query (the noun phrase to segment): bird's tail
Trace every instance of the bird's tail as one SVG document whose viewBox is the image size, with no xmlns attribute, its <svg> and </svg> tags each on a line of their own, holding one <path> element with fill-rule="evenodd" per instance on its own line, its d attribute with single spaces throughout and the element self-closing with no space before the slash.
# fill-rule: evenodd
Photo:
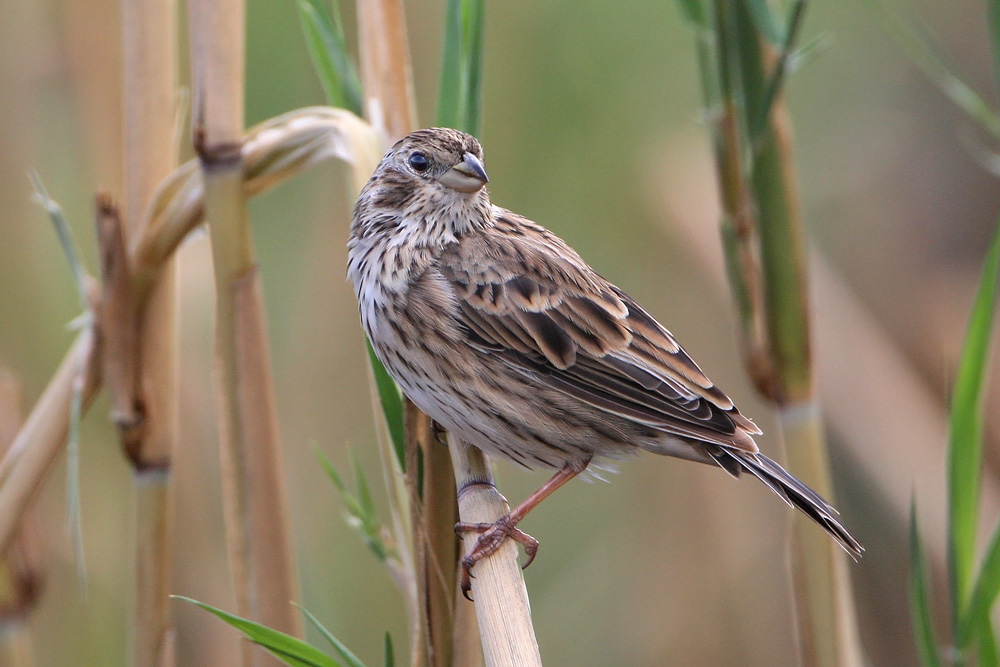
<svg viewBox="0 0 1000 667">
<path fill-rule="evenodd" d="M 777 463 L 760 453 L 754 453 L 721 447 L 709 452 L 719 465 L 732 474 L 737 475 L 744 469 L 759 479 L 787 503 L 803 512 L 828 532 L 849 555 L 856 559 L 862 555 L 864 548 L 839 520 L 837 510 L 812 489 L 788 472 Z"/>
</svg>

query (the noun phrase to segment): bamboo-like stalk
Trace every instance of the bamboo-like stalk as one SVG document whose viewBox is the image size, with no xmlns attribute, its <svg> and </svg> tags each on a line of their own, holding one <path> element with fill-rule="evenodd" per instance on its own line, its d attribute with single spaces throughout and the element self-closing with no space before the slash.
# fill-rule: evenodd
<svg viewBox="0 0 1000 667">
<path fill-rule="evenodd" d="M 402 0 L 364 0 L 358 3 L 359 42 L 361 75 L 364 94 L 365 116 L 376 129 L 382 131 L 390 144 L 416 128 L 417 121 L 414 91 L 403 5 Z"/>
<path fill-rule="evenodd" d="M 413 528 L 414 560 L 416 565 L 417 597 L 424 602 L 420 608 L 418 659 L 434 667 L 447 667 L 454 664 L 456 617 L 456 591 L 458 554 L 458 539 L 453 528 L 458 520 L 456 498 L 455 480 L 447 447 L 438 440 L 429 417 L 418 410 L 411 402 L 406 401 L 406 426 L 407 442 L 407 479 L 417 483 L 417 469 L 422 470 L 422 487 L 410 503 Z M 422 466 L 417 465 L 417 454 L 422 455 Z"/>
<path fill-rule="evenodd" d="M 292 635 L 302 635 L 302 622 L 290 602 L 297 598 L 290 534 L 288 500 L 279 440 L 272 373 L 270 367 L 261 288 L 247 216 L 243 184 L 244 5 L 240 0 L 220 0 L 189 4 L 194 88 L 194 130 L 205 183 L 205 211 L 211 233 L 216 287 L 216 318 L 217 400 L 228 547 L 235 585 L 238 614 Z M 246 644 L 245 664 L 274 664 L 274 659 Z"/>
<path fill-rule="evenodd" d="M 822 422 L 813 387 L 810 329 L 801 220 L 784 97 L 776 89 L 768 73 L 777 58 L 759 34 L 743 0 L 714 0 L 715 54 L 702 53 L 702 66 L 717 70 L 704 76 L 706 82 L 715 79 L 719 85 L 705 86 L 708 105 L 722 107 L 715 123 L 716 156 L 725 214 L 723 228 L 728 272 L 739 307 L 748 372 L 759 392 L 777 406 L 791 471 L 833 502 Z M 799 627 L 800 653 L 804 664 L 828 666 L 861 664 L 862 656 L 845 556 L 834 543 L 803 516 L 795 516 L 791 553 Z M 755 126 L 756 114 L 768 110 L 758 136 L 747 136 Z"/>
<path fill-rule="evenodd" d="M 822 416 L 813 386 L 811 344 L 802 224 L 785 96 L 779 95 L 775 100 L 754 161 L 753 182 L 760 219 L 760 245 L 767 327 L 776 379 L 776 393 L 772 398 L 780 408 L 778 412 L 790 470 L 831 502 L 835 501 L 830 473 Z M 808 518 L 797 514 L 793 520 L 791 556 L 802 663 L 828 667 L 864 664 L 846 556 L 822 531 L 817 531 Z M 744 47 L 745 81 L 764 88 L 766 62 L 775 60 L 772 51 L 759 38 Z M 761 54 L 756 64 L 748 55 L 751 51 Z M 740 21 L 750 21 L 749 15 L 740 15 Z"/>
<path fill-rule="evenodd" d="M 37 602 L 39 589 L 39 562 L 33 526 L 29 520 L 22 526 L 11 546 L 0 556 L 0 664 L 12 667 L 33 667 L 35 660 L 31 637 L 26 620 Z M 9 373 L 0 369 L 0 452 L 5 452 L 13 442 L 23 421 L 23 402 L 20 383 Z"/>
<path fill-rule="evenodd" d="M 95 331 L 89 327 L 80 332 L 44 391 L 29 414 L 0 465 L 0 531 L 0 554 L 6 551 L 30 501 L 64 445 L 68 434 L 73 393 L 75 389 L 80 389 L 82 411 L 88 408 L 100 386 L 98 347 Z"/>
<path fill-rule="evenodd" d="M 422 414 L 408 399 L 404 399 L 406 419 L 406 479 L 410 526 L 409 531 L 397 531 L 397 542 L 412 538 L 412 583 L 406 586 L 416 597 L 411 610 L 411 664 L 415 667 L 446 667 L 454 662 L 456 643 L 462 643 L 456 633 L 457 545 L 454 528 L 457 517 L 454 479 L 447 448 L 436 443 L 430 418 Z M 386 142 L 390 144 L 416 128 L 416 108 L 403 6 L 399 0 L 366 0 L 358 4 L 359 37 L 365 114 L 372 126 L 384 133 Z M 460 630 L 470 628 L 465 614 Z M 379 409 L 377 394 L 373 392 L 375 410 Z M 464 647 L 463 653 L 477 653 Z M 394 482 L 388 483 L 391 496 Z M 422 486 L 418 475 L 423 470 Z"/>
<path fill-rule="evenodd" d="M 486 667 L 529 667 L 542 665 L 532 623 L 527 593 L 518 560 L 518 544 L 512 540 L 505 540 L 497 551 L 476 563 L 473 573 L 472 590 Z M 492 523 L 510 510 L 506 502 L 496 488 L 486 456 L 477 448 L 466 445 L 454 436 L 449 436 L 449 446 L 458 488 L 458 502 L 461 521 L 471 523 Z M 465 535 L 465 548 L 469 551 L 480 537 L 475 532 Z"/>
<path fill-rule="evenodd" d="M 101 346 L 94 330 L 88 327 L 77 336 L 0 463 L 0 553 L 7 547 L 25 511 L 63 446 L 69 429 L 70 405 L 75 383 L 82 393 L 82 410 L 86 412 L 102 383 Z M 312 166 L 334 157 L 351 165 L 352 180 L 358 190 L 368 178 L 380 154 L 380 141 L 370 126 L 348 111 L 320 107 L 297 110 L 270 120 L 251 130 L 243 146 L 244 163 L 243 190 L 245 197 L 257 194 Z M 185 237 L 203 221 L 204 188 L 197 160 L 183 164 L 161 184 L 128 248 L 133 298 L 138 310 L 160 275 L 160 270 Z M 94 311 L 100 315 L 101 297 L 94 288 L 90 295 Z"/>
<path fill-rule="evenodd" d="M 176 277 L 173 261 L 167 263 L 139 314 L 142 320 L 113 322 L 111 326 L 135 327 L 138 349 L 109 346 L 105 352 L 106 364 L 118 354 L 139 354 L 123 364 L 131 374 L 131 392 L 113 392 L 114 412 L 133 466 L 136 501 L 136 561 L 132 634 L 133 664 L 167 667 L 173 663 L 172 635 L 169 609 L 170 575 L 169 466 L 176 439 L 177 405 Z M 125 139 L 125 237 L 138 229 L 157 186 L 177 166 L 177 148 L 175 96 L 177 85 L 177 9 L 175 0 L 126 0 L 123 4 L 123 84 Z M 133 310 L 136 306 L 130 292 L 123 298 Z M 123 267 L 127 265 L 124 242 L 120 257 Z"/>
</svg>

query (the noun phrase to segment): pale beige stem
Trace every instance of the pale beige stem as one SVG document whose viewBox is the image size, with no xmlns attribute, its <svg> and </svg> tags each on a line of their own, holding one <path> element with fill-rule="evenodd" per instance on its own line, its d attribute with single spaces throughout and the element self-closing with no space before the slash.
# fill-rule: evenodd
<svg viewBox="0 0 1000 667">
<path fill-rule="evenodd" d="M 40 586 L 38 543 L 32 520 L 23 523 L 12 544 L 0 557 L 0 664 L 12 667 L 32 667 L 36 664 L 31 635 L 27 622 L 30 612 L 36 607 Z M 0 452 L 5 452 L 13 442 L 23 421 L 23 399 L 20 384 L 14 376 L 0 369 Z"/>
<path fill-rule="evenodd" d="M 364 96 L 365 116 L 376 129 L 384 133 L 390 145 L 416 128 L 416 111 L 403 4 L 400 0 L 364 0 L 358 3 L 358 10 L 360 63 Z"/>
<path fill-rule="evenodd" d="M 497 551 L 477 562 L 473 569 L 472 594 L 475 604 L 486 667 L 529 667 L 542 665 L 532 623 L 527 593 L 518 560 L 519 552 L 517 543 L 508 538 Z M 480 450 L 466 445 L 453 435 L 448 437 L 458 490 L 459 513 L 461 521 L 469 523 L 491 523 L 510 511 L 506 501 L 496 488 L 487 459 Z M 465 551 L 472 549 L 479 537 L 479 533 L 467 532 L 464 539 Z"/>
<path fill-rule="evenodd" d="M 119 322 L 114 325 L 134 327 L 138 337 L 138 350 L 110 348 L 105 353 L 107 363 L 115 354 L 139 354 L 125 365 L 133 374 L 132 388 L 138 393 L 113 396 L 116 416 L 126 416 L 125 422 L 120 421 L 127 451 L 133 463 L 136 498 L 136 563 L 133 608 L 134 617 L 132 650 L 133 664 L 171 667 L 173 654 L 169 599 L 170 575 L 169 467 L 177 432 L 177 395 L 176 278 L 173 260 L 166 262 L 136 321 Z M 126 0 L 123 4 L 123 78 L 125 170 L 124 229 L 126 239 L 140 230 L 145 212 L 159 183 L 169 175 L 177 164 L 177 149 L 175 97 L 177 88 L 177 0 Z M 128 294 L 132 317 L 136 317 L 135 296 Z M 138 433 L 127 432 L 137 426 Z M 137 442 L 126 442 L 136 436 Z"/>
<path fill-rule="evenodd" d="M 193 70 L 195 139 L 204 178 L 204 211 L 211 231 L 216 288 L 216 328 L 217 396 L 228 546 L 235 585 L 238 614 L 292 635 L 302 635 L 302 620 L 290 603 L 297 598 L 290 534 L 288 501 L 278 433 L 274 391 L 259 279 L 247 215 L 243 181 L 244 6 L 240 0 L 216 0 L 189 4 Z M 260 649 L 243 653 L 247 664 L 278 664 Z"/>
<path fill-rule="evenodd" d="M 796 511 L 792 526 L 793 538 L 790 542 L 792 569 L 797 597 L 797 619 L 800 641 L 812 643 L 800 647 L 806 664 L 823 665 L 860 666 L 864 664 L 856 620 L 856 614 L 847 556 L 839 546 L 819 530 L 810 518 Z M 834 503 L 834 498 L 825 447 L 807 445 L 823 441 L 823 428 L 820 410 L 811 402 L 781 406 L 779 414 L 784 442 L 796 444 L 785 448 L 788 464 L 822 496 Z"/>
<path fill-rule="evenodd" d="M 82 408 L 87 410 L 100 385 L 96 355 L 97 343 L 93 329 L 87 328 L 81 332 L 43 393 L 35 405 L 4 458 L 4 474 L 0 474 L 0 553 L 6 551 L 30 501 L 65 443 L 69 428 L 69 420 L 74 384 L 82 384 Z"/>
</svg>

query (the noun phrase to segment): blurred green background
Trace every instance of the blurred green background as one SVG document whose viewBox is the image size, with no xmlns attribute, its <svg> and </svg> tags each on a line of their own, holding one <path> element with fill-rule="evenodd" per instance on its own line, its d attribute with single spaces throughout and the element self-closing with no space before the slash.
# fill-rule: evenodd
<svg viewBox="0 0 1000 667">
<path fill-rule="evenodd" d="M 824 49 L 793 76 L 788 89 L 804 211 L 812 244 L 820 385 L 829 422 L 839 509 L 868 552 L 852 570 L 863 639 L 873 665 L 901 665 L 915 662 L 906 606 L 905 514 L 911 491 L 917 493 L 938 581 L 943 571 L 943 488 L 946 397 L 978 271 L 1000 207 L 1000 192 L 982 163 L 988 140 L 896 49 L 863 3 L 824 1 L 809 6 L 802 42 L 823 34 Z M 550 227 L 669 327 L 707 371 L 766 432 L 759 441 L 765 453 L 782 458 L 775 420 L 744 379 L 718 245 L 716 193 L 691 34 L 674 2 L 578 3 L 509 0 L 487 4 L 482 135 L 493 201 Z M 574 482 L 534 512 L 522 527 L 543 542 L 538 560 L 525 572 L 543 658 L 550 665 L 788 665 L 796 661 L 785 540 L 790 511 L 754 480 L 736 483 L 709 467 L 644 455 L 601 483 Z M 251 209 L 265 288 L 303 603 L 367 662 L 380 665 L 383 632 L 390 630 L 402 655 L 407 642 L 401 598 L 389 578 L 342 519 L 343 506 L 308 447 L 314 441 L 344 471 L 353 448 L 374 482 L 380 481 L 356 305 L 344 275 L 350 202 L 341 165 L 325 165 L 254 200 Z M 34 168 L 66 211 L 90 269 L 97 270 L 91 197 L 100 186 L 122 193 L 120 6 L 112 0 L 4 0 L 0 12 L 0 364 L 20 377 L 30 406 L 72 340 L 66 325 L 79 311 L 70 273 L 46 216 L 32 201 L 28 171 Z M 79 588 L 66 527 L 65 466 L 56 466 L 37 503 L 45 589 L 30 623 L 39 665 L 122 665 L 127 661 L 132 486 L 101 398 L 85 421 L 82 442 L 82 492 L 88 593 Z M 206 235 L 197 233 L 181 250 L 182 443 L 176 459 L 174 592 L 234 610 L 223 546 L 211 378 L 212 281 Z M 294 3 L 249 0 L 247 46 L 247 123 L 324 99 L 305 49 Z M 984 2 L 962 0 L 949 3 L 896 3 L 899 13 L 929 26 L 958 71 L 994 100 Z M 445 2 L 410 2 L 406 4 L 421 123 L 434 119 Z M 236 665 L 237 634 L 197 608 L 177 602 L 179 665 Z M 992 523 L 1000 506 L 998 419 L 989 420 L 984 515 Z M 500 490 L 516 503 L 546 477 L 499 463 Z M 342 7 L 350 44 L 355 44 L 353 5 Z"/>
</svg>

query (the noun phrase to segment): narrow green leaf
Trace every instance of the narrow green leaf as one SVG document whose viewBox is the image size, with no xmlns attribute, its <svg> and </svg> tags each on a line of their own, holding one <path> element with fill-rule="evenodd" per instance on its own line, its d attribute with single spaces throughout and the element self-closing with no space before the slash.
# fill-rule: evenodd
<svg viewBox="0 0 1000 667">
<path fill-rule="evenodd" d="M 1000 664 L 1000 657 L 990 621 L 987 617 L 986 619 L 980 619 L 978 659 L 978 667 L 998 667 Z"/>
<path fill-rule="evenodd" d="M 984 627 L 989 627 L 990 611 L 1000 592 L 1000 522 L 994 529 L 984 560 L 980 568 L 969 604 L 963 613 L 959 626 L 959 632 L 956 638 L 956 645 L 960 650 L 970 644 L 977 629 Z"/>
<path fill-rule="evenodd" d="M 896 43 L 910 58 L 938 87 L 946 96 L 970 117 L 979 123 L 995 137 L 1000 138 L 1000 115 L 970 86 L 956 73 L 954 67 L 950 66 L 934 46 L 932 40 L 921 30 L 901 17 L 889 8 L 883 0 L 864 0 L 872 10 L 876 12 L 883 28 Z M 995 19 L 990 28 L 996 28 Z"/>
<path fill-rule="evenodd" d="M 752 144 L 756 145 L 763 134 L 773 105 L 783 87 L 789 71 L 788 64 L 798 37 L 804 14 L 805 0 L 796 0 L 792 6 L 787 27 L 782 32 L 784 37 L 781 41 L 781 50 L 769 76 L 761 106 L 752 112 L 750 130 Z"/>
<path fill-rule="evenodd" d="M 474 135 L 479 131 L 481 111 L 482 42 L 484 16 L 484 0 L 449 0 L 446 12 L 445 39 L 441 75 L 437 121 L 439 125 L 459 129 Z"/>
<path fill-rule="evenodd" d="M 390 633 L 387 631 L 385 634 L 384 646 L 385 660 L 385 667 L 395 667 L 394 650 Z"/>
<path fill-rule="evenodd" d="M 372 495 L 363 470 L 353 450 L 351 454 L 358 492 L 357 496 L 363 516 L 375 518 L 376 512 Z"/>
<path fill-rule="evenodd" d="M 333 0 L 332 9 L 328 9 L 323 0 L 298 0 L 297 5 L 307 46 L 330 105 L 347 109 L 358 115 L 362 114 L 362 101 L 360 80 L 356 69 L 347 52 L 337 1 Z"/>
<path fill-rule="evenodd" d="M 362 472 L 355 458 L 355 473 L 359 482 L 359 486 L 363 486 L 358 495 L 352 494 L 346 487 L 341 477 L 327 457 L 317 447 L 313 449 L 334 485 L 341 494 L 347 509 L 348 515 L 347 521 L 349 525 L 360 533 L 363 541 L 372 551 L 381 563 L 398 555 L 384 542 L 381 522 L 378 519 L 370 493 Z"/>
<path fill-rule="evenodd" d="M 317 628 L 323 636 L 335 649 L 338 652 L 349 667 L 365 667 L 364 663 L 356 656 L 341 642 L 328 631 L 311 612 L 300 605 L 296 604 L 296 606 L 312 625 Z"/>
<path fill-rule="evenodd" d="M 988 2 L 988 15 L 990 34 L 994 65 L 994 78 L 1000 88 L 1000 0 L 992 0 Z"/>
<path fill-rule="evenodd" d="M 698 28 L 705 29 L 709 28 L 708 12 L 703 0 L 677 0 L 684 18 Z"/>
<path fill-rule="evenodd" d="M 925 667 L 939 667 L 938 648 L 931 619 L 931 608 L 929 594 L 929 581 L 928 568 L 918 523 L 915 498 L 911 498 L 909 539 L 910 545 L 910 604 L 914 635 L 921 663 Z"/>
<path fill-rule="evenodd" d="M 781 25 L 780 21 L 771 8 L 767 0 L 744 0 L 757 30 L 766 39 L 772 44 L 779 45 L 785 40 L 785 31 Z"/>
<path fill-rule="evenodd" d="M 444 127 L 456 127 L 460 123 L 462 91 L 462 47 L 461 8 L 462 0 L 449 0 L 446 11 L 444 41 L 437 113 L 437 124 Z"/>
<path fill-rule="evenodd" d="M 402 395 L 397 385 L 376 355 L 369 340 L 367 341 L 369 356 L 380 398 L 382 408 L 400 469 L 405 472 L 405 440 L 403 420 L 403 406 Z"/>
<path fill-rule="evenodd" d="M 286 663 L 295 667 L 343 667 L 340 663 L 311 645 L 299 639 L 241 617 L 233 615 L 201 602 L 182 596 L 171 596 L 171 597 L 194 604 L 213 614 L 242 633 L 247 639 L 261 646 Z"/>
<path fill-rule="evenodd" d="M 77 376 L 73 382 L 67 439 L 66 487 L 67 495 L 67 518 L 80 590 L 86 598 L 87 592 L 85 551 L 83 537 L 80 492 L 80 426 L 83 410 L 82 406 L 84 359 L 79 359 L 78 363 Z M 73 276 L 78 299 L 83 312 L 70 323 L 70 328 L 86 330 L 94 321 L 87 292 L 87 273 L 67 219 L 61 206 L 49 196 L 40 177 L 35 170 L 29 174 L 35 189 L 34 199 L 46 212 L 54 227 Z M 85 335 L 95 335 L 93 331 Z"/>
<path fill-rule="evenodd" d="M 998 228 L 982 270 L 980 282 L 967 330 L 952 396 L 948 458 L 949 492 L 949 560 L 954 620 L 958 635 L 960 615 L 967 605 L 973 584 L 972 578 L 976 543 L 976 527 L 979 505 L 982 459 L 985 383 L 1000 268 L 1000 226 Z"/>
</svg>

